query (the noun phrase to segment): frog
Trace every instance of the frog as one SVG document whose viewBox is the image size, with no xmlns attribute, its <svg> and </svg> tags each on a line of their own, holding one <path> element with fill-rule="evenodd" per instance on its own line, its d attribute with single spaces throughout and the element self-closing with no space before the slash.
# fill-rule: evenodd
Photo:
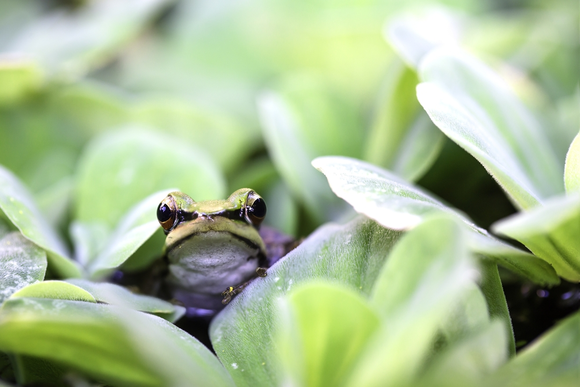
<svg viewBox="0 0 580 387">
<path fill-rule="evenodd" d="M 268 211 L 263 198 L 251 188 L 242 188 L 235 191 L 226 200 L 211 200 L 197 202 L 187 194 L 177 191 L 171 192 L 162 200 L 157 209 L 157 218 L 166 236 L 165 245 L 163 254 L 167 264 L 167 271 L 164 283 L 173 299 L 186 306 L 213 311 L 221 309 L 246 288 L 255 279 L 267 276 L 268 267 L 274 262 L 268 255 L 268 249 L 259 231 Z"/>
</svg>

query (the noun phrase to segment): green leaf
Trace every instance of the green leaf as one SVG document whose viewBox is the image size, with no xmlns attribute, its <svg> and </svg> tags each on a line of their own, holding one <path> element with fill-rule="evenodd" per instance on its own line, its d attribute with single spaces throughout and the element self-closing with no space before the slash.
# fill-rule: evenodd
<svg viewBox="0 0 580 387">
<path fill-rule="evenodd" d="M 131 112 L 133 122 L 154 128 L 163 133 L 168 133 L 203 149 L 212 155 L 216 162 L 224 172 L 229 172 L 240 166 L 240 162 L 258 150 L 262 144 L 259 128 L 255 125 L 244 125 L 232 117 L 232 112 L 225 110 L 211 110 L 197 105 L 186 99 L 165 95 L 161 98 L 148 97 L 136 103 Z M 217 137 L 221 141 L 216 141 Z"/>
<path fill-rule="evenodd" d="M 326 279 L 337 282 L 368 294 L 391 246 L 396 242 L 401 233 L 385 229 L 369 219 L 360 217 L 343 226 L 329 224 L 320 228 L 276 264 L 268 270 L 267 277 L 258 279 L 252 283 L 239 295 L 215 318 L 210 327 L 210 335 L 214 349 L 222 362 L 229 371 L 238 386 L 265 386 L 276 385 L 282 378 L 274 360 L 277 350 L 272 337 L 278 326 L 276 300 L 301 283 L 311 279 Z"/>
<path fill-rule="evenodd" d="M 158 317 L 114 306 L 74 301 L 21 298 L 7 301 L 0 311 L 0 350 L 17 354 L 33 356 L 56 362 L 109 385 L 171 386 L 232 386 L 230 377 L 214 355 L 198 341 L 170 323 Z"/>
<path fill-rule="evenodd" d="M 445 49 L 438 49 L 430 53 L 423 61 L 420 68 L 420 77 L 423 82 L 417 86 L 417 96 L 432 120 L 444 133 L 478 160 L 498 182 L 518 208 L 529 208 L 537 205 L 549 197 L 565 191 L 561 179 L 563 168 L 548 139 L 544 130 L 536 119 L 505 85 L 500 78 L 483 64 L 466 54 Z"/>
<path fill-rule="evenodd" d="M 369 386 L 404 385 L 415 379 L 420 366 L 430 353 L 432 344 L 439 327 L 460 301 L 465 291 L 471 285 L 475 275 L 474 267 L 467 246 L 464 227 L 456 220 L 447 216 L 439 216 L 429 219 L 411 231 L 405 234 L 392 250 L 375 283 L 370 300 L 381 313 L 384 323 L 357 362 L 357 366 L 347 380 L 346 386 Z"/>
<path fill-rule="evenodd" d="M 51 225 L 47 222 L 37 207 L 31 195 L 21 182 L 8 170 L 0 166 L 0 208 L 25 237 L 33 242 L 40 247 L 47 251 L 48 262 L 52 270 L 64 277 L 80 277 L 81 273 L 79 267 L 70 259 L 65 245 Z"/>
<path fill-rule="evenodd" d="M 494 375 L 486 381 L 489 386 L 507 386 L 511 387 L 526 386 L 538 387 L 543 386 L 576 386 L 578 382 L 578 372 L 580 365 L 580 353 L 578 346 L 580 339 L 580 312 L 576 312 L 561 322 L 524 349 L 512 360 L 506 364 Z"/>
<path fill-rule="evenodd" d="M 43 80 L 42 75 L 37 66 L 33 62 L 22 60 L 12 60 L 0 57 L 0 84 L 3 86 L 0 89 L 0 106 L 17 103 L 40 89 Z"/>
<path fill-rule="evenodd" d="M 177 187 L 199 201 L 223 197 L 225 189 L 224 179 L 211 158 L 202 150 L 183 143 L 179 138 L 143 130 L 133 130 L 129 129 L 105 134 L 97 138 L 90 143 L 79 162 L 75 215 L 77 219 L 84 222 L 103 221 L 111 227 L 115 226 L 122 217 L 134 204 L 156 191 L 170 187 Z M 150 210 L 155 211 L 156 206 Z"/>
<path fill-rule="evenodd" d="M 453 45 L 457 43 L 460 32 L 460 26 L 458 22 L 458 18 L 454 17 L 451 12 L 441 8 L 433 8 L 427 7 L 423 9 L 416 9 L 408 13 L 398 13 L 385 24 L 383 31 L 383 35 L 385 39 L 408 65 L 413 69 L 417 69 L 423 57 L 432 50 L 437 47 L 443 45 Z"/>
<path fill-rule="evenodd" d="M 580 238 L 577 237 L 580 233 L 580 192 L 575 192 L 567 196 L 553 198 L 546 202 L 544 206 L 538 207 L 528 211 L 517 214 L 502 220 L 493 225 L 493 230 L 497 233 L 508 236 L 526 245 L 534 254 L 550 263 L 559 275 L 567 280 L 576 282 L 580 281 Z"/>
<path fill-rule="evenodd" d="M 351 289 L 321 280 L 302 285 L 290 293 L 283 304 L 285 310 L 276 341 L 279 355 L 287 374 L 279 383 L 292 381 L 294 385 L 321 386 L 338 386 L 342 384 L 369 339 L 379 326 L 380 321 L 378 315 L 371 308 L 367 300 Z"/>
<path fill-rule="evenodd" d="M 414 90 L 418 81 L 416 73 L 399 60 L 394 60 L 390 66 L 387 77 L 372 125 L 367 138 L 364 159 L 371 163 L 388 169 L 400 176 L 409 180 L 417 180 L 432 164 L 440 151 L 444 137 L 441 133 L 430 121 L 419 105 Z"/>
<path fill-rule="evenodd" d="M 0 239 L 0 304 L 15 292 L 28 285 L 44 279 L 47 265 L 46 253 L 16 231 Z"/>
<path fill-rule="evenodd" d="M 548 284 L 558 284 L 559 279 L 549 265 L 536 257 L 503 243 L 475 225 L 465 215 L 450 207 L 414 185 L 385 170 L 358 160 L 341 157 L 320 157 L 312 162 L 313 166 L 325 174 L 333 191 L 353 206 L 355 210 L 375 220 L 387 228 L 396 229 L 410 229 L 422 222 L 426 217 L 435 214 L 449 214 L 463 221 L 469 229 L 470 247 L 474 251 L 537 283 Z"/>
<path fill-rule="evenodd" d="M 94 277 L 98 277 L 103 275 L 111 269 L 118 267 L 122 264 L 142 245 L 151 237 L 160 226 L 156 216 L 156 208 L 164 197 L 170 192 L 174 191 L 174 189 L 166 189 L 150 195 L 138 203 L 125 214 L 99 254 L 91 259 L 88 268 L 89 274 Z M 162 245 L 152 250 L 161 255 Z"/>
<path fill-rule="evenodd" d="M 18 53 L 36 58 L 48 72 L 71 78 L 77 77 L 99 65 L 127 42 L 136 36 L 145 26 L 148 21 L 169 2 L 165 0 L 135 1 L 118 2 L 109 0 L 85 3 L 75 11 L 57 10 L 47 13 L 43 17 L 23 26 L 18 26 L 20 30 L 13 33 L 12 38 L 3 47 L 5 51 Z"/>
<path fill-rule="evenodd" d="M 259 110 L 261 117 L 264 138 L 273 162 L 279 173 L 284 179 L 296 198 L 302 201 L 312 216 L 320 223 L 331 216 L 332 206 L 336 207 L 338 202 L 323 180 L 310 166 L 311 160 L 318 155 L 316 150 L 304 139 L 304 133 L 313 129 L 302 122 L 299 113 L 292 109 L 292 105 L 281 95 L 273 93 L 263 94 L 259 101 Z"/>
<path fill-rule="evenodd" d="M 44 281 L 31 284 L 14 293 L 10 298 L 43 298 L 67 300 L 90 302 L 96 303 L 95 298 L 88 292 L 80 287 L 74 285 L 63 281 Z"/>
<path fill-rule="evenodd" d="M 580 132 L 574 139 L 568 151 L 566 158 L 564 179 L 565 179 L 566 192 L 580 191 Z"/>
<path fill-rule="evenodd" d="M 66 281 L 85 290 L 93 296 L 97 302 L 109 304 L 154 314 L 171 321 L 175 321 L 184 314 L 185 308 L 170 303 L 154 297 L 135 294 L 120 286 L 109 283 L 97 283 L 79 279 L 72 279 Z"/>
<path fill-rule="evenodd" d="M 424 386 L 474 386 L 479 385 L 481 379 L 490 375 L 507 361 L 507 351 L 505 326 L 497 320 L 479 327 L 477 331 L 470 332 L 468 336 L 448 348 L 434 360 L 422 379 Z"/>
</svg>

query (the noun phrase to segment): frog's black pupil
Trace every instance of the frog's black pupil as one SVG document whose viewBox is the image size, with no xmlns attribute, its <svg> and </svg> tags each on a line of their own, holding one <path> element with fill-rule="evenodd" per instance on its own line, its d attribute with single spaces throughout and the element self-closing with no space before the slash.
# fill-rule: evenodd
<svg viewBox="0 0 580 387">
<path fill-rule="evenodd" d="M 170 209 L 168 205 L 166 204 L 161 204 L 158 209 L 157 212 L 157 217 L 160 222 L 165 222 L 171 218 L 172 214 Z"/>
<path fill-rule="evenodd" d="M 266 210 L 266 205 L 264 200 L 260 198 L 257 198 L 253 203 L 251 207 L 252 214 L 258 218 L 261 218 L 265 217 L 267 209 Z"/>
</svg>

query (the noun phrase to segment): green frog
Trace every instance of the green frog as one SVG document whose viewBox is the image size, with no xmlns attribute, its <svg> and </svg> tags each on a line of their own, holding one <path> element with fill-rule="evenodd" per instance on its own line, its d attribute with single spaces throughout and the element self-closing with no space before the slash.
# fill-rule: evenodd
<svg viewBox="0 0 580 387">
<path fill-rule="evenodd" d="M 219 310 L 256 278 L 266 276 L 268 267 L 287 251 L 279 251 L 281 246 L 267 247 L 259 231 L 267 211 L 265 200 L 253 190 L 248 188 L 243 188 L 232 193 L 228 199 L 197 202 L 183 192 L 171 192 L 158 206 L 157 217 L 166 235 L 165 249 L 164 253 L 168 266 L 165 284 L 171 296 L 188 307 L 201 308 L 209 310 Z M 275 239 L 267 231 L 266 239 L 271 242 Z M 290 241 L 284 238 L 282 245 L 286 245 Z"/>
</svg>

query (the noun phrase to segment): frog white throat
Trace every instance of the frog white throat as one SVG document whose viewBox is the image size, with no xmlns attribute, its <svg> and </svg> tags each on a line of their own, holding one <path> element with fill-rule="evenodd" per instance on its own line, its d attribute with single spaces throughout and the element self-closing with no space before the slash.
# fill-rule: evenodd
<svg viewBox="0 0 580 387">
<path fill-rule="evenodd" d="M 167 253 L 169 264 L 169 273 L 166 281 L 170 287 L 174 297 L 187 305 L 192 303 L 201 308 L 214 309 L 220 306 L 222 297 L 221 293 L 229 286 L 239 285 L 255 277 L 256 269 L 259 265 L 261 252 L 260 247 L 243 238 L 228 232 L 218 231 L 208 231 L 206 232 L 193 234 L 184 240 L 177 242 Z"/>
</svg>

